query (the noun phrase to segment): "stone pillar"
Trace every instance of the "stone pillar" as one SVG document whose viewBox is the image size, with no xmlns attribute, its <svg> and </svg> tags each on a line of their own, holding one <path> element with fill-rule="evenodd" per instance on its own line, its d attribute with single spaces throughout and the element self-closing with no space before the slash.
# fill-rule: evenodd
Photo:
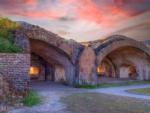
<svg viewBox="0 0 150 113">
<path fill-rule="evenodd" d="M 81 55 L 80 59 L 79 60 L 79 84 L 97 84 L 97 80 L 96 67 L 96 56 L 94 50 L 90 47 L 88 47 L 84 49 L 82 54 Z"/>
<path fill-rule="evenodd" d="M 71 86 L 74 86 L 76 83 L 75 70 L 76 72 L 75 67 L 74 65 L 70 63 L 66 63 L 65 68 L 65 73 L 67 84 Z"/>
</svg>

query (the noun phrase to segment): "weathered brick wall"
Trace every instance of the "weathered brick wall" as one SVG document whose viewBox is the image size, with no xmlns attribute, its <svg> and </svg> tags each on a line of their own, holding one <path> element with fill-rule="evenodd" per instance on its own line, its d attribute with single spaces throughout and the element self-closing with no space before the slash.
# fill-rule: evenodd
<svg viewBox="0 0 150 113">
<path fill-rule="evenodd" d="M 12 86 L 13 87 L 17 90 L 22 91 L 26 90 L 30 87 L 28 85 L 29 83 L 29 77 L 28 75 L 30 63 L 30 55 L 28 54 L 14 54 L 0 53 L 0 72 L 4 77 L 5 78 L 11 82 Z"/>
<path fill-rule="evenodd" d="M 23 105 L 22 100 L 25 95 L 26 97 L 27 92 L 18 92 L 18 90 L 14 90 L 13 86 L 9 80 L 8 81 L 5 77 L 4 79 L 5 76 L 0 73 L 0 113 L 8 113 L 8 110 L 9 112 L 12 106 L 17 107 L 21 107 Z"/>
</svg>

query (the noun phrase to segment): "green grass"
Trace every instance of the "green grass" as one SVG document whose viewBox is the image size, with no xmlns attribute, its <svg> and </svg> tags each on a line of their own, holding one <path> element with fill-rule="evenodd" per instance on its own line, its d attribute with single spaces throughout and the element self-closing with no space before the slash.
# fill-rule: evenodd
<svg viewBox="0 0 150 113">
<path fill-rule="evenodd" d="M 31 107 L 40 103 L 41 103 L 41 97 L 37 94 L 38 93 L 34 91 L 30 91 L 28 95 L 23 99 L 23 103 L 26 107 L 27 106 Z"/>
<path fill-rule="evenodd" d="M 96 85 L 77 85 L 74 87 L 79 88 L 92 89 L 99 88 L 103 88 L 112 87 L 125 86 L 135 85 L 146 84 L 150 84 L 150 81 L 126 81 L 126 82 L 112 83 L 103 83 Z"/>
<path fill-rule="evenodd" d="M 103 94 L 95 93 L 81 93 L 79 94 L 73 94 L 69 96 L 65 97 L 64 97 L 60 100 L 63 101 L 66 105 L 67 106 L 65 110 L 70 112 L 71 113 L 149 113 L 150 111 L 150 101 L 146 100 L 139 100 L 132 98 L 116 96 Z"/>
<path fill-rule="evenodd" d="M 150 95 L 150 88 L 142 88 L 138 89 L 134 89 L 128 90 L 128 92 L 135 93 L 139 94 Z"/>
<path fill-rule="evenodd" d="M 14 37 L 13 33 L 19 26 L 17 23 L 13 22 L 10 20 L 9 19 L 0 17 L 0 52 L 5 53 L 17 53 L 22 52 L 21 48 L 17 47 L 14 41 L 14 40 L 13 36 Z"/>
<path fill-rule="evenodd" d="M 75 85 L 76 88 L 80 88 L 93 89 L 98 87 L 95 85 L 80 85 L 79 84 Z"/>
</svg>

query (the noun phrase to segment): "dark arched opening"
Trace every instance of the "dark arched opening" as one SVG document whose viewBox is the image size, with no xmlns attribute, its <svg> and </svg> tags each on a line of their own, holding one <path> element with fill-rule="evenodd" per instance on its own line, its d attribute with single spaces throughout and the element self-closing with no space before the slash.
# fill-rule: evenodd
<svg viewBox="0 0 150 113">
<path fill-rule="evenodd" d="M 62 82 L 63 79 L 64 83 L 66 81 L 65 76 L 65 74 L 61 72 L 63 76 L 59 76 L 61 75 L 55 73 L 56 70 L 54 70 L 58 68 L 56 64 L 49 63 L 44 60 L 44 59 L 33 53 L 31 55 L 31 61 L 30 74 L 29 72 L 31 80 L 33 80 L 38 81 L 36 80 L 43 81 L 54 81 L 58 80 L 58 77 L 61 77 L 61 81 L 57 81 L 60 82 Z M 63 70 L 63 66 L 60 65 L 59 66 L 59 67 L 62 67 Z"/>
<path fill-rule="evenodd" d="M 98 69 L 100 65 L 100 71 L 98 70 L 102 75 L 101 76 L 112 78 L 127 79 L 146 80 L 150 79 L 150 74 L 149 76 L 150 70 L 150 56 L 143 51 L 138 48 L 130 46 L 122 46 L 108 53 L 101 61 L 96 61 L 99 62 L 98 67 Z M 99 56 L 98 58 L 100 58 Z"/>
<path fill-rule="evenodd" d="M 31 69 L 30 67 L 31 76 L 34 76 L 34 72 L 35 72 L 35 76 L 39 76 L 34 78 L 42 80 L 51 80 L 57 82 L 65 83 L 66 84 L 73 85 L 75 80 L 74 79 L 74 67 L 69 57 L 67 54 L 58 48 L 47 43 L 39 40 L 31 39 L 30 40 L 31 61 Z M 35 65 L 38 64 L 38 66 Z"/>
</svg>

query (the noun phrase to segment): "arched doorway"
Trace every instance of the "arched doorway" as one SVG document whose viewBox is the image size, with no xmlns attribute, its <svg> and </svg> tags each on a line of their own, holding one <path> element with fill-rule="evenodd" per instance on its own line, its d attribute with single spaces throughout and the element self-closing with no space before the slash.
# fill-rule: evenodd
<svg viewBox="0 0 150 113">
<path fill-rule="evenodd" d="M 100 63 L 102 64 L 98 65 L 97 69 L 98 77 L 103 78 L 101 77 L 110 78 L 115 78 L 116 76 L 115 66 L 114 65 L 110 59 L 106 58 Z"/>
<path fill-rule="evenodd" d="M 150 78 L 150 74 L 149 76 L 150 70 L 150 49 L 141 42 L 134 40 L 124 36 L 118 35 L 114 35 L 109 37 L 101 43 L 95 48 L 95 50 L 97 57 L 96 64 L 97 62 L 97 67 L 101 65 L 102 65 L 105 60 L 105 59 L 109 59 L 113 65 L 111 66 L 110 64 L 110 67 L 114 67 L 115 77 L 115 78 L 126 79 L 132 79 L 145 80 L 149 80 Z"/>
<path fill-rule="evenodd" d="M 72 64 L 70 59 L 65 52 L 64 52 L 58 48 L 47 43 L 39 40 L 34 39 L 30 39 L 30 43 L 31 59 L 30 75 L 32 80 L 42 80 L 47 81 L 49 80 L 61 83 L 70 84 L 68 85 L 73 85 L 74 83 L 74 68 L 73 64 Z M 71 75 L 73 76 L 70 76 Z"/>
<path fill-rule="evenodd" d="M 136 79 L 141 80 L 150 79 L 149 76 L 150 68 L 150 56 L 141 50 L 137 48 L 130 46 L 122 46 L 124 47 L 120 47 L 112 51 L 105 56 L 98 66 L 100 65 L 101 67 L 101 71 L 102 71 L 104 75 L 102 76 L 108 77 L 124 79 Z"/>
<path fill-rule="evenodd" d="M 56 64 L 52 63 L 49 63 L 44 60 L 44 59 L 33 53 L 31 55 L 31 61 L 30 74 L 29 72 L 30 76 L 30 79 L 34 81 L 52 81 L 61 83 L 65 83 L 67 82 L 66 79 L 64 67 L 61 65 Z"/>
<path fill-rule="evenodd" d="M 133 79 L 137 79 L 138 75 L 136 68 L 136 66 L 132 65 L 125 65 L 121 66 L 119 70 L 121 71 L 119 71 L 120 73 L 119 72 L 120 78 L 129 78 L 135 80 Z"/>
</svg>

